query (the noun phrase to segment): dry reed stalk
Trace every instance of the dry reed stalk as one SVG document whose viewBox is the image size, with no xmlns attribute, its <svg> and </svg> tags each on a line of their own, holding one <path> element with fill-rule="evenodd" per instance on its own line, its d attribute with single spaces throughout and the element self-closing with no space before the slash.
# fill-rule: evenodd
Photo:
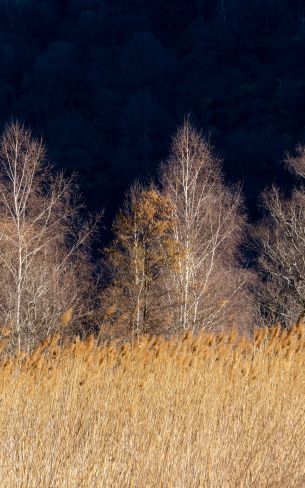
<svg viewBox="0 0 305 488">
<path fill-rule="evenodd" d="M 181 338 L 166 339 L 143 337 L 133 344 L 97 345 L 93 337 L 59 346 L 59 336 L 48 340 L 30 355 L 21 354 L 13 358 L 3 358 L 0 364 L 0 487 L 9 488 L 50 486 L 54 488 L 71 487 L 206 487 L 210 488 L 249 487 L 303 487 L 305 482 L 305 408 L 305 342 L 303 328 L 298 326 L 288 333 L 277 328 L 266 331 L 255 330 L 253 337 L 238 337 L 235 331 L 216 336 L 202 334 L 194 337 L 190 334 Z"/>
</svg>

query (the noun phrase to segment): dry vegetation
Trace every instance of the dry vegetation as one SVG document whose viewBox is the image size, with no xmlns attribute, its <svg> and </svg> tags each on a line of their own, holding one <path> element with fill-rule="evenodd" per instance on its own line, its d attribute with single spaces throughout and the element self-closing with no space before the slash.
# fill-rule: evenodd
<svg viewBox="0 0 305 488">
<path fill-rule="evenodd" d="M 161 338 L 142 337 L 133 345 L 97 345 L 93 338 L 59 346 L 59 337 L 46 341 L 30 356 L 19 354 L 15 359 L 2 357 L 0 381 L 0 487 L 70 487 L 235 487 L 302 487 L 305 483 L 305 415 L 305 329 L 300 325 L 287 332 L 278 328 L 257 330 L 251 339 L 236 336 L 236 332 L 217 336 L 202 334 L 195 338 L 190 335 L 168 341 Z"/>
</svg>

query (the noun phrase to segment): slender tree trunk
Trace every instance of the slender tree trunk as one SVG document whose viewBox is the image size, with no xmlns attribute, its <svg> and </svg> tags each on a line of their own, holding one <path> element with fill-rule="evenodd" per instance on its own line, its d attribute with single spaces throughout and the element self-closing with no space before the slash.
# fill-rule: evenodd
<svg viewBox="0 0 305 488">
<path fill-rule="evenodd" d="M 21 308 L 22 280 L 22 256 L 20 242 L 19 244 L 18 266 L 17 285 L 16 316 L 16 328 L 18 336 L 18 349 L 20 353 L 21 345 Z"/>
</svg>

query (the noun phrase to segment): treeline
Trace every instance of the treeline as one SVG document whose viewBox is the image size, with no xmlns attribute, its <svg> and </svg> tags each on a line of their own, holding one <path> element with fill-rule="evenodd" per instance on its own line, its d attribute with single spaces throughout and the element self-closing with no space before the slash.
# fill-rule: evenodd
<svg viewBox="0 0 305 488">
<path fill-rule="evenodd" d="M 203 329 L 216 332 L 232 327 L 248 332 L 256 325 L 269 325 L 279 322 L 287 328 L 305 315 L 304 263 L 305 233 L 305 189 L 301 181 L 305 174 L 305 147 L 298 146 L 294 154 L 287 156 L 287 165 L 296 175 L 297 185 L 288 199 L 276 187 L 266 190 L 261 199 L 266 215 L 256 226 L 249 226 L 240 188 L 229 188 L 224 181 L 220 161 L 209 141 L 186 119 L 173 138 L 168 159 L 161 165 L 158 179 L 145 185 L 136 182 L 127 193 L 124 205 L 115 218 L 112 228 L 113 241 L 94 261 L 91 250 L 101 234 L 100 216 L 87 217 L 77 196 L 79 192 L 75 179 L 54 172 L 47 159 L 43 142 L 34 138 L 26 128 L 18 123 L 8 125 L 0 138 L 0 312 L 1 334 L 16 349 L 31 349 L 36 343 L 57 332 L 83 336 L 94 333 L 104 340 L 112 338 L 131 339 L 143 334 L 162 334 L 168 336 L 189 330 L 195 333 Z M 254 263 L 248 264 L 249 250 L 255 257 Z"/>
</svg>

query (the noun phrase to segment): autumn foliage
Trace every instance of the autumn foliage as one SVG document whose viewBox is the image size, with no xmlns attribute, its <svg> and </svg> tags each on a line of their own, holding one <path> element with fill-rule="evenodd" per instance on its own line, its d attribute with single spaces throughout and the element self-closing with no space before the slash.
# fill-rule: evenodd
<svg viewBox="0 0 305 488">
<path fill-rule="evenodd" d="M 174 222 L 173 217 L 173 204 L 169 198 L 153 187 L 146 189 L 138 185 L 132 188 L 127 197 L 125 206 L 116 219 L 113 226 L 113 231 L 115 238 L 111 246 L 106 250 L 107 262 L 110 272 L 110 283 L 102 297 L 106 317 L 112 326 L 120 320 L 122 324 L 122 329 L 129 331 L 136 335 L 142 333 L 162 331 L 166 332 L 166 321 L 172 315 L 171 304 L 168 300 L 168 280 L 169 270 L 175 267 L 180 250 L 173 233 Z M 121 329 L 119 334 L 124 334 Z"/>
<path fill-rule="evenodd" d="M 211 143 L 192 127 L 187 118 L 173 139 L 169 159 L 161 166 L 159 186 L 149 186 L 135 185 L 127 194 L 123 208 L 118 214 L 113 226 L 114 239 L 105 253 L 105 259 L 109 272 L 109 277 L 102 295 L 103 318 L 104 322 L 102 329 L 109 332 L 114 337 L 129 335 L 133 338 L 141 333 L 173 335 L 190 329 L 193 333 L 203 329 L 219 331 L 236 324 L 242 330 L 245 323 L 253 319 L 253 308 L 249 288 L 251 274 L 245 267 L 240 247 L 244 239 L 246 222 L 240 190 L 226 187 L 221 171 L 221 162 L 214 153 Z M 240 313 L 241 306 L 243 311 L 242 317 Z"/>
</svg>

